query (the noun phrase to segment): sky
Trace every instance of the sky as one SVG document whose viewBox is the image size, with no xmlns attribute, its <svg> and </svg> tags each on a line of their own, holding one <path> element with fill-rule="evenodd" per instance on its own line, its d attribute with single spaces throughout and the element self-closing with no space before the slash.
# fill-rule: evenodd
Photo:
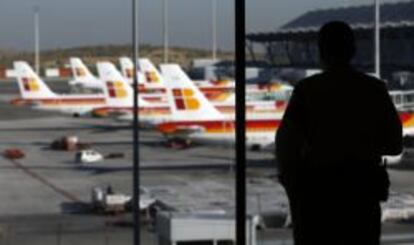
<svg viewBox="0 0 414 245">
<path fill-rule="evenodd" d="M 33 50 L 33 8 L 37 5 L 40 9 L 40 45 L 42 50 L 101 44 L 124 44 L 131 43 L 131 0 L 0 0 L 0 49 L 21 50 Z M 169 37 L 171 45 L 175 46 L 207 49 L 211 48 L 211 15 L 212 9 L 210 0 L 168 0 L 168 19 Z M 247 16 L 246 28 L 248 32 L 271 31 L 306 12 L 312 10 L 357 5 L 372 4 L 373 0 L 246 0 Z M 163 0 L 139 0 L 139 42 L 157 45 L 162 45 L 162 6 Z M 217 0 L 218 46 L 220 50 L 234 50 L 234 0 Z M 385 2 L 396 2 L 389 0 Z"/>
</svg>

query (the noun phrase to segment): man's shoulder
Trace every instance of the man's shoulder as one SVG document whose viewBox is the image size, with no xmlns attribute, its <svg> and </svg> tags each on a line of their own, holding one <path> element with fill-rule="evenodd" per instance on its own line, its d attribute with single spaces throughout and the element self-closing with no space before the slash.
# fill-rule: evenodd
<svg viewBox="0 0 414 245">
<path fill-rule="evenodd" d="M 322 85 L 326 82 L 327 83 L 333 83 L 332 79 L 335 79 L 335 75 L 342 79 L 346 78 L 347 82 L 351 85 L 357 84 L 360 87 L 371 87 L 371 88 L 375 87 L 379 89 L 385 89 L 385 82 L 371 75 L 366 74 L 352 69 L 344 78 L 344 74 L 337 74 L 330 72 L 322 72 L 305 78 L 299 81 L 296 86 L 301 89 L 306 89 L 306 87 L 311 87 L 315 86 Z"/>
<path fill-rule="evenodd" d="M 317 84 L 321 82 L 329 79 L 330 74 L 327 72 L 322 71 L 322 72 L 306 77 L 302 79 L 297 82 L 297 86 L 301 87 L 311 85 Z"/>
<path fill-rule="evenodd" d="M 385 83 L 384 81 L 379 79 L 373 75 L 360 72 L 361 71 L 355 71 L 353 72 L 354 76 L 355 76 L 368 82 L 378 85 L 384 85 Z"/>
<path fill-rule="evenodd" d="M 297 90 L 306 90 L 306 89 L 317 85 L 323 83 L 324 80 L 326 80 L 326 76 L 325 72 L 321 72 L 321 73 L 316 74 L 302 79 L 298 81 L 294 88 Z"/>
<path fill-rule="evenodd" d="M 372 75 L 367 74 L 360 72 L 355 72 L 355 80 L 358 84 L 360 87 L 364 87 L 368 89 L 372 92 L 382 92 L 387 90 L 386 84 L 385 81 L 379 79 Z"/>
</svg>

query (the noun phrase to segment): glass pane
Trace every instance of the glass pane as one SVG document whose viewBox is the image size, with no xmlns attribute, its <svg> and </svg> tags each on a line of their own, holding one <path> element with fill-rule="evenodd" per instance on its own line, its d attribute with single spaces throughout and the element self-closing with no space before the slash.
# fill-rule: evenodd
<svg viewBox="0 0 414 245">
<path fill-rule="evenodd" d="M 156 201 L 152 206 L 150 213 L 150 233 L 162 244 L 215 244 L 219 241 L 234 241 L 234 162 L 234 82 L 232 64 L 234 57 L 233 37 L 234 33 L 233 18 L 233 1 L 197 1 L 189 0 L 169 1 L 157 1 L 159 9 L 167 13 L 166 19 L 158 17 L 159 28 L 146 29 L 142 35 L 143 43 L 147 42 L 146 32 L 157 35 L 156 43 L 162 46 L 168 44 L 167 51 L 144 46 L 141 50 L 141 57 L 150 60 L 138 60 L 139 70 L 145 82 L 141 87 L 142 109 L 140 109 L 140 120 L 149 127 L 140 129 L 141 173 L 141 184 Z M 142 1 L 143 8 L 150 8 L 155 1 Z M 142 9 L 141 18 L 145 19 L 146 11 Z"/>
<path fill-rule="evenodd" d="M 130 129 L 109 119 L 92 117 L 92 109 L 106 107 L 106 99 L 102 91 L 103 82 L 98 80 L 96 61 L 115 60 L 120 56 L 128 55 L 130 48 L 126 45 L 130 40 L 130 3 L 126 1 L 117 2 L 92 0 L 64 2 L 48 1 L 12 1 L 6 0 L 1 3 L 0 14 L 2 35 L 0 39 L 1 121 L 2 169 L 1 178 L 2 184 L 1 191 L 2 203 L 0 210 L 2 232 L 0 243 L 9 244 L 88 244 L 93 241 L 98 244 L 116 244 L 131 241 L 131 228 L 120 226 L 127 218 L 115 213 L 129 213 L 128 201 L 131 194 L 130 161 L 131 142 Z M 112 93 L 124 98 L 124 92 L 115 84 Z M 112 202 L 118 205 L 106 205 Z"/>
<path fill-rule="evenodd" d="M 260 132 L 260 142 L 265 142 L 268 135 L 272 147 L 264 147 L 257 145 L 250 145 L 247 153 L 249 165 L 247 180 L 248 188 L 248 213 L 258 217 L 258 225 L 261 229 L 257 231 L 258 242 L 264 244 L 292 242 L 292 223 L 287 195 L 277 176 L 281 172 L 277 167 L 280 159 L 274 160 L 275 145 L 270 136 L 278 132 L 280 122 L 293 90 L 302 79 L 323 72 L 318 45 L 318 32 L 322 25 L 330 21 L 338 20 L 348 22 L 355 33 L 356 47 L 356 54 L 351 63 L 358 71 L 376 77 L 375 63 L 374 20 L 374 1 L 284 1 L 272 2 L 260 1 L 247 1 L 247 44 L 248 60 L 254 63 L 248 71 L 256 70 L 247 86 L 248 101 L 272 102 L 276 105 L 271 110 L 267 119 L 274 123 L 269 124 L 267 134 L 263 128 L 248 132 L 248 141 L 253 141 L 253 134 Z M 403 153 L 396 156 L 383 156 L 388 165 L 388 172 L 391 180 L 390 195 L 387 201 L 381 203 L 382 211 L 382 242 L 393 242 L 400 238 L 407 242 L 412 241 L 412 224 L 406 221 L 412 219 L 414 194 L 413 183 L 407 179 L 411 175 L 412 163 L 411 151 L 412 145 L 411 134 L 412 126 L 409 122 L 412 117 L 412 76 L 413 68 L 408 61 L 413 56 L 411 26 L 401 24 L 410 19 L 408 9 L 414 6 L 412 2 L 389 1 L 380 1 L 380 31 L 380 77 L 385 83 L 403 125 L 404 145 Z M 356 115 L 365 105 L 353 103 L 361 89 L 359 85 L 353 86 L 350 80 L 346 92 L 344 103 L 355 109 L 344 112 L 348 118 Z M 331 125 L 339 125 L 340 117 L 334 116 L 340 106 L 331 101 L 327 100 L 318 104 L 321 108 L 332 109 L 327 114 L 334 118 Z M 310 104 L 303 104 L 307 114 L 299 116 L 307 128 L 306 120 L 315 121 L 316 114 L 309 115 L 312 110 Z M 314 186 L 321 181 L 321 176 L 312 178 L 305 173 L 298 173 L 296 177 L 309 180 L 309 186 Z M 315 211 L 322 211 L 321 216 L 338 205 L 327 199 L 326 209 L 315 207 Z M 341 127 L 332 131 L 333 144 L 342 140 Z M 345 168 L 351 169 L 355 168 L 353 177 L 359 175 L 362 170 L 348 161 Z M 347 228 L 353 231 L 362 221 L 362 216 L 355 216 L 355 222 Z M 313 152 L 314 142 L 307 142 L 309 145 L 304 152 Z M 333 150 L 337 152 L 351 151 L 352 146 L 348 145 L 345 149 Z M 321 228 L 321 236 L 328 237 L 327 228 Z M 255 114 L 255 120 L 264 119 L 264 114 Z M 335 154 L 325 148 L 324 155 L 330 156 Z M 341 210 L 334 210 L 333 215 L 339 218 Z M 354 126 L 356 130 L 365 126 L 361 123 Z M 373 101 L 372 96 L 367 95 L 364 100 Z M 357 181 L 350 177 L 349 186 Z M 376 105 L 365 110 L 371 113 Z M 319 192 L 315 190 L 315 204 Z M 260 86 L 261 89 L 251 90 L 255 86 Z M 361 189 L 366 187 L 362 184 L 356 188 Z M 319 130 L 330 130 L 331 126 Z M 323 91 L 330 91 L 326 86 Z M 352 145 L 359 145 L 356 140 Z M 350 198 L 356 195 L 353 191 Z M 320 224 L 316 221 L 309 224 Z M 363 121 L 359 117 L 354 120 Z M 315 133 L 306 131 L 309 135 Z M 330 179 L 327 175 L 322 178 Z M 334 198 L 335 189 L 331 196 Z"/>
<path fill-rule="evenodd" d="M 0 243 L 9 244 L 107 244 L 132 244 L 132 171 L 133 147 L 132 143 L 133 95 L 132 78 L 135 72 L 131 49 L 131 1 L 87 0 L 61 1 L 43 0 L 34 1 L 18 0 L 5 0 L 0 3 L 0 72 L 1 151 L 5 156 L 0 158 L 1 169 Z M 234 48 L 234 6 L 232 1 L 156 0 L 139 0 L 139 39 L 140 45 L 138 65 L 139 117 L 141 180 L 140 192 L 141 244 L 233 244 L 235 239 L 234 194 Z M 40 47 L 39 71 L 33 50 L 36 32 Z"/>
</svg>

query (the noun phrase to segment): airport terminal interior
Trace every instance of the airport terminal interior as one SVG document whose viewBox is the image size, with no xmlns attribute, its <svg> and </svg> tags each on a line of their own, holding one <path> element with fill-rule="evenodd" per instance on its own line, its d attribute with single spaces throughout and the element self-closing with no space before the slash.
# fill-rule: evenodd
<svg viewBox="0 0 414 245">
<path fill-rule="evenodd" d="M 139 230 L 140 245 L 225 245 L 236 244 L 236 184 L 236 111 L 236 92 L 241 86 L 236 79 L 234 35 L 234 1 L 197 1 L 139 0 L 139 52 L 135 57 L 132 48 L 131 3 L 93 0 L 74 0 L 75 4 L 58 3 L 51 0 L 34 1 L 19 0 L 0 3 L 0 30 L 6 38 L 0 40 L 0 244 L 15 245 L 44 245 L 83 244 L 112 245 L 135 244 L 134 230 Z M 404 147 L 401 155 L 383 156 L 391 182 L 389 199 L 381 204 L 382 244 L 414 244 L 414 58 L 413 35 L 414 1 L 370 0 L 358 1 L 320 0 L 309 3 L 296 0 L 271 2 L 258 0 L 254 4 L 246 0 L 247 20 L 245 82 L 246 144 L 246 241 L 247 245 L 293 244 L 291 217 L 288 198 L 278 178 L 278 160 L 275 156 L 275 137 L 295 86 L 304 78 L 323 72 L 319 62 L 317 42 L 317 32 L 324 23 L 334 20 L 346 21 L 356 33 L 358 52 L 353 64 L 359 70 L 384 81 L 402 123 Z M 134 184 L 135 160 L 139 162 L 139 183 Z M 17 33 L 10 25 L 27 30 L 27 38 Z M 130 13 L 117 20 L 108 20 L 108 15 L 118 16 L 123 11 Z M 102 8 L 93 15 L 87 9 Z M 140 223 L 134 226 L 137 213 Z M 183 11 L 183 4 L 191 11 Z M 134 129 L 138 134 L 134 143 Z"/>
</svg>

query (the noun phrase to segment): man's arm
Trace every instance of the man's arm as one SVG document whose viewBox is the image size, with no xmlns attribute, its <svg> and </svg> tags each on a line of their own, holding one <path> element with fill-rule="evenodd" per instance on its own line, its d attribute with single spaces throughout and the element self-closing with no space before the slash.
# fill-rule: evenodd
<svg viewBox="0 0 414 245">
<path fill-rule="evenodd" d="M 305 113 L 303 93 L 300 84 L 295 88 L 284 115 L 280 126 L 276 134 L 276 156 L 278 164 L 278 174 L 280 182 L 285 186 L 292 182 L 297 176 L 295 176 L 298 169 L 298 165 L 302 159 L 302 151 L 304 143 L 304 135 Z"/>
<path fill-rule="evenodd" d="M 383 155 L 399 155 L 402 151 L 403 145 L 402 140 L 403 132 L 402 123 L 399 117 L 399 115 L 389 95 L 385 86 L 383 84 L 381 94 L 381 100 L 383 101 L 382 116 L 382 139 L 380 153 Z"/>
</svg>

